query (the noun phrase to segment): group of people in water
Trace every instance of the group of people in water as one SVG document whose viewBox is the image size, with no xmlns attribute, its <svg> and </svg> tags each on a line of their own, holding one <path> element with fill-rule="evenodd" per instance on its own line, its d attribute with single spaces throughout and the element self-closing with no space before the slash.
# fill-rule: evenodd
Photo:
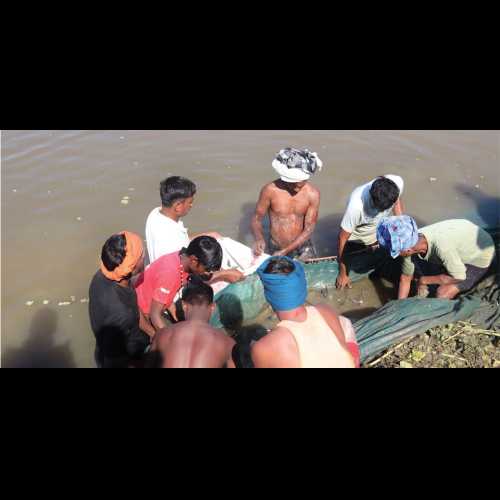
<svg viewBox="0 0 500 500">
<path fill-rule="evenodd" d="M 194 206 L 197 185 L 185 178 L 174 175 L 160 183 L 161 206 L 152 210 L 146 221 L 146 248 L 140 235 L 125 231 L 112 235 L 102 247 L 100 268 L 93 277 L 89 292 L 89 310 L 91 326 L 96 339 L 95 359 L 98 367 L 198 367 L 215 368 L 244 366 L 238 343 L 223 331 L 210 327 L 210 319 L 215 309 L 214 290 L 217 284 L 244 281 L 245 273 L 233 266 L 221 234 L 212 231 L 190 236 L 182 221 Z M 318 257 L 312 238 L 319 217 L 320 191 L 309 180 L 324 166 L 317 154 L 305 149 L 287 148 L 279 152 L 271 164 L 279 177 L 262 188 L 252 221 L 252 231 L 255 241 L 252 250 L 266 299 L 280 321 L 274 329 L 250 346 L 251 364 L 255 367 L 360 367 L 360 355 L 353 324 L 327 304 L 307 305 L 307 282 L 302 262 Z M 401 262 L 398 299 L 406 299 L 413 288 L 420 297 L 430 295 L 429 285 L 438 298 L 451 299 L 472 288 L 485 276 L 495 257 L 495 246 L 492 238 L 485 230 L 464 219 L 447 220 L 419 229 L 413 218 L 405 213 L 402 199 L 405 181 L 398 175 L 383 175 L 353 190 L 348 202 L 339 230 L 337 288 L 350 287 L 350 256 L 363 252 L 384 251 Z M 270 222 L 269 240 L 265 236 L 262 222 L 267 215 Z M 434 264 L 434 271 L 428 273 L 426 264 Z"/>
</svg>

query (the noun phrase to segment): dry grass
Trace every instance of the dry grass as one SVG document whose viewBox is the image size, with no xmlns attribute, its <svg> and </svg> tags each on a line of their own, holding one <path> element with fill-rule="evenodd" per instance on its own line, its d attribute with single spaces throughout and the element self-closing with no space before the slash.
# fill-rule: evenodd
<svg viewBox="0 0 500 500">
<path fill-rule="evenodd" d="M 496 368 L 500 367 L 500 333 L 479 328 L 467 322 L 459 322 L 454 324 L 433 328 L 424 334 L 407 340 L 390 349 L 374 360 L 366 364 L 365 367 L 432 368 L 430 367 L 443 368 L 490 367 Z"/>
</svg>

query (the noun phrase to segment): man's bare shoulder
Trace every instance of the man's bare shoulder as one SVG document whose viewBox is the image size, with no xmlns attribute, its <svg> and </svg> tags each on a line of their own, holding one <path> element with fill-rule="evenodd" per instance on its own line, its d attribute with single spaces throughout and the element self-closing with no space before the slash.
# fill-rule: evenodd
<svg viewBox="0 0 500 500">
<path fill-rule="evenodd" d="M 320 198 L 320 192 L 319 188 L 315 186 L 309 182 L 309 183 L 306 184 L 308 190 L 308 194 L 313 198 L 318 199 Z"/>
<path fill-rule="evenodd" d="M 298 353 L 297 346 L 293 337 L 289 330 L 283 327 L 277 327 L 254 344 L 252 348 L 252 355 L 257 361 L 274 356 L 279 352 L 280 358 L 288 358 L 295 359 Z"/>
<path fill-rule="evenodd" d="M 278 191 L 279 191 L 278 187 L 276 185 L 276 181 L 272 181 L 263 186 L 261 190 L 261 196 L 269 196 Z"/>
</svg>

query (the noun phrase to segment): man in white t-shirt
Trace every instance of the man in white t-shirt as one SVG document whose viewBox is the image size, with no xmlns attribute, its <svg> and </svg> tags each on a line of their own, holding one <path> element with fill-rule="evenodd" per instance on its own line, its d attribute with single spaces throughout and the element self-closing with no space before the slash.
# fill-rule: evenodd
<svg viewBox="0 0 500 500">
<path fill-rule="evenodd" d="M 196 189 L 196 185 L 188 179 L 177 176 L 173 176 L 166 179 L 160 183 L 160 193 L 162 206 L 152 210 L 146 221 L 146 238 L 150 264 L 162 256 L 176 252 L 188 247 L 190 241 L 199 236 L 210 236 L 218 240 L 223 238 L 218 232 L 209 232 L 197 234 L 190 237 L 181 219 L 187 215 L 193 206 Z M 214 272 L 211 282 L 221 281 L 234 282 L 244 279 L 243 274 L 235 269 L 230 269 Z"/>
<path fill-rule="evenodd" d="M 337 288 L 351 287 L 351 283 L 348 273 L 346 258 L 350 252 L 377 246 L 377 237 L 376 230 L 378 222 L 383 218 L 390 215 L 403 215 L 403 209 L 401 198 L 404 188 L 404 181 L 400 176 L 392 175 L 385 175 L 356 188 L 351 195 L 341 225 L 338 242 L 338 251 L 339 273 L 336 283 Z"/>
</svg>

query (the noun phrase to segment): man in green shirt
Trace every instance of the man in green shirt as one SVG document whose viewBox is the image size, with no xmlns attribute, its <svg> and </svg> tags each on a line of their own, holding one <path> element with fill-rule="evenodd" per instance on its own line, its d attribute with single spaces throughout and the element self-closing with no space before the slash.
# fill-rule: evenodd
<svg viewBox="0 0 500 500">
<path fill-rule="evenodd" d="M 470 290 L 485 276 L 495 257 L 495 246 L 492 237 L 483 229 L 467 220 L 461 219 L 446 220 L 425 227 L 418 231 L 415 221 L 410 216 L 388 217 L 380 222 L 377 228 L 377 238 L 381 246 L 390 252 L 393 258 L 403 257 L 402 271 L 399 288 L 398 299 L 408 298 L 416 267 L 420 276 L 418 280 L 419 294 L 423 295 L 428 285 L 438 285 L 436 297 L 441 298 L 452 299 L 460 293 Z M 439 266 L 439 274 L 425 273 L 425 263 Z"/>
</svg>

